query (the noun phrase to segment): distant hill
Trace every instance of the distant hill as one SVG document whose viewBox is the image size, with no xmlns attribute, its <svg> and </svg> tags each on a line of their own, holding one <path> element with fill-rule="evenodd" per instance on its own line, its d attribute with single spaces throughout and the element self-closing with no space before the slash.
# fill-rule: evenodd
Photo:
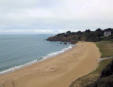
<svg viewBox="0 0 113 87">
<path fill-rule="evenodd" d="M 68 42 L 75 43 L 79 41 L 86 41 L 95 42 L 103 40 L 113 40 L 113 28 L 108 28 L 103 30 L 99 28 L 97 30 L 93 31 L 92 31 L 89 29 L 85 30 L 87 31 L 81 32 L 82 31 L 74 32 L 68 31 L 65 33 L 61 33 L 54 36 L 48 38 L 47 40 L 50 41 L 55 41 Z"/>
</svg>

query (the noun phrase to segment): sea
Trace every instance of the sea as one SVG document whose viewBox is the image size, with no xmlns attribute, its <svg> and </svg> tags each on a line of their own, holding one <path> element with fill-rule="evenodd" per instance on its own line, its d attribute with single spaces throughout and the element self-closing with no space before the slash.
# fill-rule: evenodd
<svg viewBox="0 0 113 87">
<path fill-rule="evenodd" d="M 73 47 L 72 46 L 70 43 L 65 44 L 60 42 L 52 42 L 45 40 L 49 37 L 54 35 L 50 34 L 8 34 L 10 35 L 6 34 L 2 34 L 4 35 L 0 35 L 0 74 L 4 74 L 5 73 L 15 71 L 13 70 L 19 69 L 21 68 L 32 64 L 43 60 L 59 54 L 64 52 L 69 49 Z"/>
</svg>

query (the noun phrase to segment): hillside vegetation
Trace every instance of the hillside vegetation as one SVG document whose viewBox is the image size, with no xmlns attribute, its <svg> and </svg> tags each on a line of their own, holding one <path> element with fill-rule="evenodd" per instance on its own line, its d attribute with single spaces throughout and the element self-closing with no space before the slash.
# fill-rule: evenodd
<svg viewBox="0 0 113 87">
<path fill-rule="evenodd" d="M 94 31 L 92 31 L 89 29 L 83 32 L 80 31 L 76 32 L 67 31 L 66 33 L 57 34 L 57 35 L 50 37 L 46 40 L 50 41 L 56 41 L 67 42 L 76 43 L 78 41 L 88 41 L 95 42 L 105 40 L 112 40 L 113 38 L 113 29 L 111 28 L 110 28 L 103 30 L 99 28 L 100 29 L 98 29 Z M 111 35 L 110 35 L 106 37 L 105 38 L 104 34 L 106 31 L 110 31 L 111 33 Z"/>
<path fill-rule="evenodd" d="M 97 45 L 100 49 L 102 57 L 113 57 L 113 42 L 111 41 L 100 41 L 102 42 L 97 42 Z"/>
</svg>

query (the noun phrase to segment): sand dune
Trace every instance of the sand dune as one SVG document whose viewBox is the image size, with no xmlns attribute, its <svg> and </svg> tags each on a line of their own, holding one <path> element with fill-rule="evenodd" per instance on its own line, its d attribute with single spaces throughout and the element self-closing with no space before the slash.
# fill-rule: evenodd
<svg viewBox="0 0 113 87">
<path fill-rule="evenodd" d="M 100 53 L 98 49 L 94 43 L 90 42 L 78 42 L 76 46 L 69 50 L 63 53 L 52 58 L 47 59 L 43 61 L 32 65 L 19 70 L 17 70 L 14 72 L 3 75 L 0 76 L 0 87 L 69 87 L 70 83 L 74 80 L 82 76 L 87 74 L 93 70 L 97 67 L 98 63 L 97 59 L 100 57 Z"/>
</svg>

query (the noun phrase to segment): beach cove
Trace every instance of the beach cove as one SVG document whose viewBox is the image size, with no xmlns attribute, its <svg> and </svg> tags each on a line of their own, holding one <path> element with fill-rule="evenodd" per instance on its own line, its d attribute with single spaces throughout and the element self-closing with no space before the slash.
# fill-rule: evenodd
<svg viewBox="0 0 113 87">
<path fill-rule="evenodd" d="M 63 53 L 58 55 L 51 58 L 49 58 L 43 61 L 39 62 L 27 67 L 17 70 L 13 72 L 7 73 L 9 74 L 0 75 L 0 87 L 69 87 L 70 83 L 72 83 L 72 81 L 76 79 L 89 73 L 95 69 L 98 65 L 98 58 L 100 58 L 100 52 L 98 48 L 97 48 L 95 43 L 91 42 L 78 42 L 73 48 Z"/>
</svg>

